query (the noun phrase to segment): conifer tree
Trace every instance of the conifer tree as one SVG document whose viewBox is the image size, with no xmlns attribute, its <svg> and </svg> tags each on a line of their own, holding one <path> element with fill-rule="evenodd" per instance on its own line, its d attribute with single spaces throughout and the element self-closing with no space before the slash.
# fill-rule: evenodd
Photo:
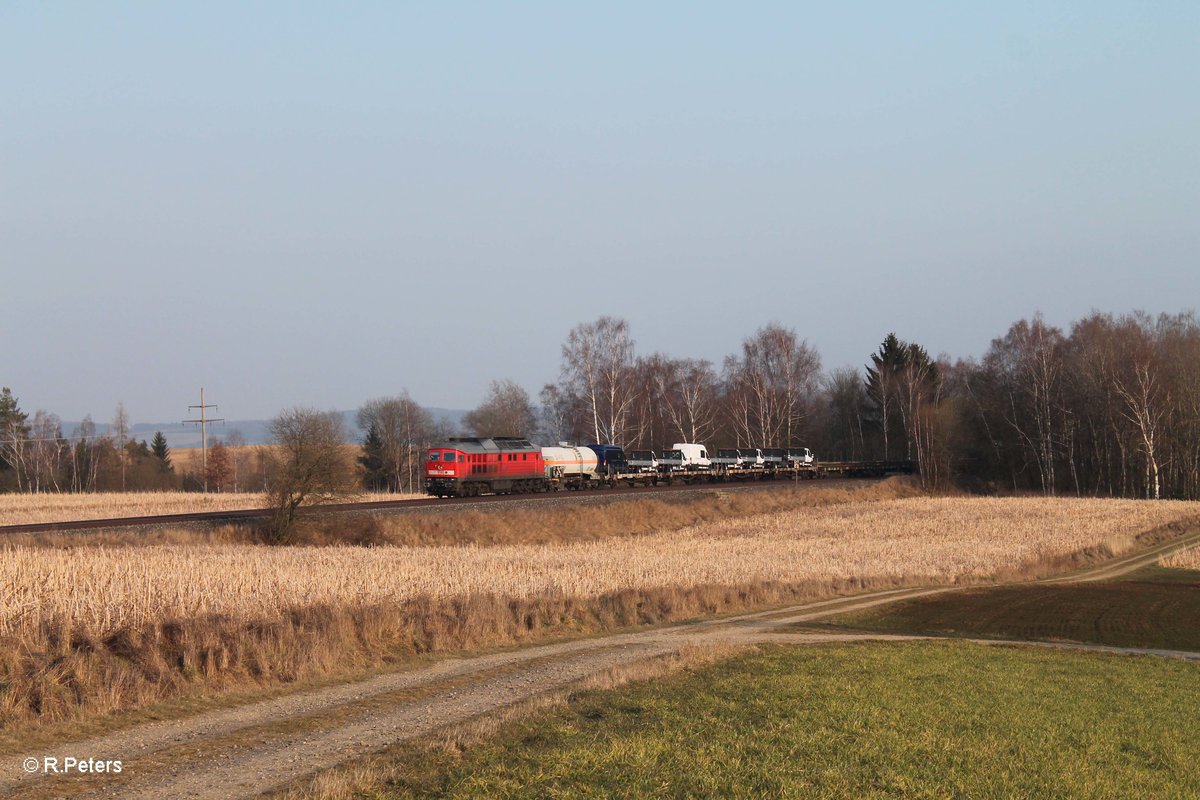
<svg viewBox="0 0 1200 800">
<path fill-rule="evenodd" d="M 151 451 L 155 458 L 160 462 L 159 467 L 162 472 L 169 472 L 173 470 L 170 453 L 170 449 L 167 444 L 165 437 L 161 431 L 156 431 L 151 443 Z"/>
<path fill-rule="evenodd" d="M 872 364 L 867 367 L 866 395 L 868 403 L 864 416 L 871 425 L 880 431 L 882 439 L 882 453 L 884 460 L 891 457 L 890 435 L 897 415 L 899 378 L 907 363 L 908 347 L 893 333 L 888 333 L 877 352 L 871 355 Z"/>
<path fill-rule="evenodd" d="M 387 473 L 383 441 L 376 424 L 372 422 L 362 443 L 362 454 L 358 460 L 364 471 L 362 480 L 365 488 L 370 491 L 379 491 L 387 488 Z"/>
<path fill-rule="evenodd" d="M 18 400 L 13 396 L 9 387 L 3 387 L 0 391 L 0 473 L 11 471 L 16 473 L 17 489 L 21 488 L 22 474 L 22 458 L 29 435 L 28 416 L 19 407 Z"/>
</svg>

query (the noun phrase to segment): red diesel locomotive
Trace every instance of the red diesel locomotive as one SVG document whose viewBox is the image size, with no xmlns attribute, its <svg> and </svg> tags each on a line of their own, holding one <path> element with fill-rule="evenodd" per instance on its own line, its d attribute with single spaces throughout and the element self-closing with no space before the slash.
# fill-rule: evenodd
<svg viewBox="0 0 1200 800">
<path fill-rule="evenodd" d="M 541 449 L 524 438 L 510 437 L 452 437 L 440 445 L 430 448 L 426 464 L 427 492 L 438 497 L 539 492 L 549 490 Z"/>
</svg>

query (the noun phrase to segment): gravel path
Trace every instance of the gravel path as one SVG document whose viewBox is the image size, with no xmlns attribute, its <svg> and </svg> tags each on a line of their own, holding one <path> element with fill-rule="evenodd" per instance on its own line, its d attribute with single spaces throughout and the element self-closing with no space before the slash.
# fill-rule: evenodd
<svg viewBox="0 0 1200 800">
<path fill-rule="evenodd" d="M 915 597 L 954 590 L 950 588 L 888 590 L 808 603 L 770 611 L 461 658 L 446 658 L 428 666 L 169 721 L 150 722 L 110 734 L 63 744 L 55 752 L 14 754 L 0 773 L 0 797 L 232 798 L 253 796 L 358 756 L 459 723 L 552 690 L 566 688 L 593 673 L 694 647 L 775 642 L 794 644 L 876 640 L 912 640 L 922 636 L 781 632 L 782 627 Z M 22 758 L 51 755 L 122 760 L 122 774 L 58 776 L 25 773 Z M 1164 554 L 1200 541 L 1200 533 L 1195 533 L 1057 580 L 1109 580 L 1153 563 Z M 1030 645 L 1095 652 L 1144 654 L 1200 660 L 1200 654 L 1092 645 L 978 640 L 987 645 Z"/>
</svg>

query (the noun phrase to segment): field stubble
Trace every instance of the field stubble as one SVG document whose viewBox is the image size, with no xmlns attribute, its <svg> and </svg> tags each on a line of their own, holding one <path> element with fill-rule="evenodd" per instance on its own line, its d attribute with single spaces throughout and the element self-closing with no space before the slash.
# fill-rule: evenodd
<svg viewBox="0 0 1200 800">
<path fill-rule="evenodd" d="M 12 525 L 174 514 L 183 514 L 265 508 L 268 502 L 265 494 L 249 492 L 208 493 L 173 491 L 158 492 L 132 492 L 0 494 L 0 525 Z M 361 494 L 348 497 L 347 501 L 360 502 L 411 499 L 422 495 Z"/>
<path fill-rule="evenodd" d="M 179 544 L 141 547 L 55 548 L 10 546 L 0 550 L 0 719 L 43 720 L 142 705 L 199 687 L 208 690 L 293 681 L 376 664 L 411 653 L 507 644 L 555 634 L 604 630 L 782 603 L 865 588 L 1031 576 L 1089 557 L 1119 554 L 1133 547 L 1140 533 L 1196 517 L 1197 504 L 1101 500 L 943 498 L 853 499 L 816 506 L 799 492 L 790 511 L 769 500 L 770 513 L 723 516 L 702 503 L 705 515 L 719 517 L 660 533 L 579 537 L 564 528 L 563 541 L 491 545 L 268 548 L 250 545 Z"/>
<path fill-rule="evenodd" d="M 1191 570 L 1200 570 L 1200 547 L 1195 547 L 1175 553 L 1160 560 L 1159 565 L 1167 568 Z"/>
<path fill-rule="evenodd" d="M 543 596 L 585 599 L 627 590 L 765 583 L 868 587 L 922 583 L 952 583 L 1026 574 L 1092 548 L 1116 555 L 1132 546 L 1136 534 L 1179 518 L 1195 508 L 1187 504 L 1103 500 L 917 498 L 891 501 L 851 503 L 703 523 L 665 533 L 550 544 L 296 548 L 270 548 L 241 544 L 179 544 L 130 548 L 82 548 L 64 551 L 9 546 L 0 555 L 0 634 L 23 634 L 43 626 L 48 619 L 101 637 L 127 627 L 214 615 L 243 620 L 279 620 L 292 609 L 317 606 L 363 608 L 424 598 L 436 601 L 480 595 L 525 600 Z"/>
</svg>

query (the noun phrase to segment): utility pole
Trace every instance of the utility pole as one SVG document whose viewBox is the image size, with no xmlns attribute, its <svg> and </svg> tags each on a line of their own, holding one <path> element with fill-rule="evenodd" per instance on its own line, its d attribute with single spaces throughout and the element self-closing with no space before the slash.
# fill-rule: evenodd
<svg viewBox="0 0 1200 800">
<path fill-rule="evenodd" d="M 205 494 L 208 490 L 207 479 L 207 439 L 206 428 L 207 424 L 215 422 L 224 422 L 224 418 L 207 418 L 206 412 L 208 408 L 218 409 L 218 405 L 212 404 L 205 405 L 203 386 L 200 390 L 200 404 L 188 406 L 189 412 L 195 409 L 200 409 L 200 419 L 183 420 L 183 424 L 199 424 L 202 437 L 202 475 Z"/>
</svg>

